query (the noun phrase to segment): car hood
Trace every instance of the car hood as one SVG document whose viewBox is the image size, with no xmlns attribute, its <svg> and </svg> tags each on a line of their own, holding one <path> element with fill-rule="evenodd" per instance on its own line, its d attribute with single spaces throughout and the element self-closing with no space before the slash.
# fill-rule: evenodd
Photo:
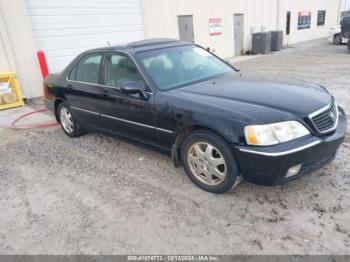
<svg viewBox="0 0 350 262">
<path fill-rule="evenodd" d="M 340 25 L 338 26 L 332 26 L 330 29 L 331 32 L 340 32 L 341 30 L 341 26 Z"/>
<path fill-rule="evenodd" d="M 329 104 L 332 98 L 324 88 L 316 84 L 304 81 L 292 80 L 288 80 L 276 78 L 259 77 L 239 72 L 234 74 L 227 74 L 217 78 L 195 84 L 174 90 L 179 95 L 185 96 L 189 99 L 205 103 L 216 104 L 221 106 L 225 105 L 229 105 L 228 100 L 256 105 L 295 114 L 301 117 L 304 117 Z"/>
</svg>

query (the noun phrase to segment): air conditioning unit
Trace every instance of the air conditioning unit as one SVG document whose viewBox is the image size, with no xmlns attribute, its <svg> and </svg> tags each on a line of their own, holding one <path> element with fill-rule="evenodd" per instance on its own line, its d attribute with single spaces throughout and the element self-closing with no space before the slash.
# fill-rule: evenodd
<svg viewBox="0 0 350 262">
<path fill-rule="evenodd" d="M 271 51 L 280 51 L 283 47 L 283 31 L 271 31 Z"/>
<path fill-rule="evenodd" d="M 261 32 L 257 33 L 253 33 L 252 36 L 252 53 L 256 54 L 263 53 L 263 54 L 267 53 L 271 51 L 271 32 Z"/>
</svg>

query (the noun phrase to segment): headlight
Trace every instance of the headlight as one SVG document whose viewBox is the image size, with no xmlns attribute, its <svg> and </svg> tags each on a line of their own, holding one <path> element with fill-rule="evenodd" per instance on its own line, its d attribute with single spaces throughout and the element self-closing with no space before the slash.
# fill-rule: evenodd
<svg viewBox="0 0 350 262">
<path fill-rule="evenodd" d="M 300 123 L 296 121 L 285 121 L 287 122 L 282 122 L 270 124 L 262 125 L 252 125 L 246 126 L 244 130 L 247 143 L 250 145 L 254 145 L 263 146 L 273 145 L 291 140 L 310 134 L 310 132 Z"/>
</svg>

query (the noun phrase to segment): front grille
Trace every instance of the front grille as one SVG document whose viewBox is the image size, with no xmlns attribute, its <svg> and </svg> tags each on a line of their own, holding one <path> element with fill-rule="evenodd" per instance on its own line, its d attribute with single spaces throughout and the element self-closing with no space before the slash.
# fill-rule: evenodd
<svg viewBox="0 0 350 262">
<path fill-rule="evenodd" d="M 323 133 L 325 133 L 331 131 L 335 129 L 338 121 L 338 111 L 337 106 L 334 100 L 332 98 L 332 102 L 328 106 L 313 113 L 309 116 L 312 123 L 318 132 Z"/>
</svg>

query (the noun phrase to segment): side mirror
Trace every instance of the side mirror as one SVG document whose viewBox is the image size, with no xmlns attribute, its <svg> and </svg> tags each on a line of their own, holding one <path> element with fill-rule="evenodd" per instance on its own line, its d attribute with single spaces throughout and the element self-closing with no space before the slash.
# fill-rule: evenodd
<svg viewBox="0 0 350 262">
<path fill-rule="evenodd" d="M 145 87 L 140 83 L 136 81 L 125 81 L 127 82 L 123 82 L 120 87 L 121 92 L 125 93 L 126 94 L 139 94 L 145 99 L 147 99 L 147 95 L 145 92 Z"/>
</svg>

